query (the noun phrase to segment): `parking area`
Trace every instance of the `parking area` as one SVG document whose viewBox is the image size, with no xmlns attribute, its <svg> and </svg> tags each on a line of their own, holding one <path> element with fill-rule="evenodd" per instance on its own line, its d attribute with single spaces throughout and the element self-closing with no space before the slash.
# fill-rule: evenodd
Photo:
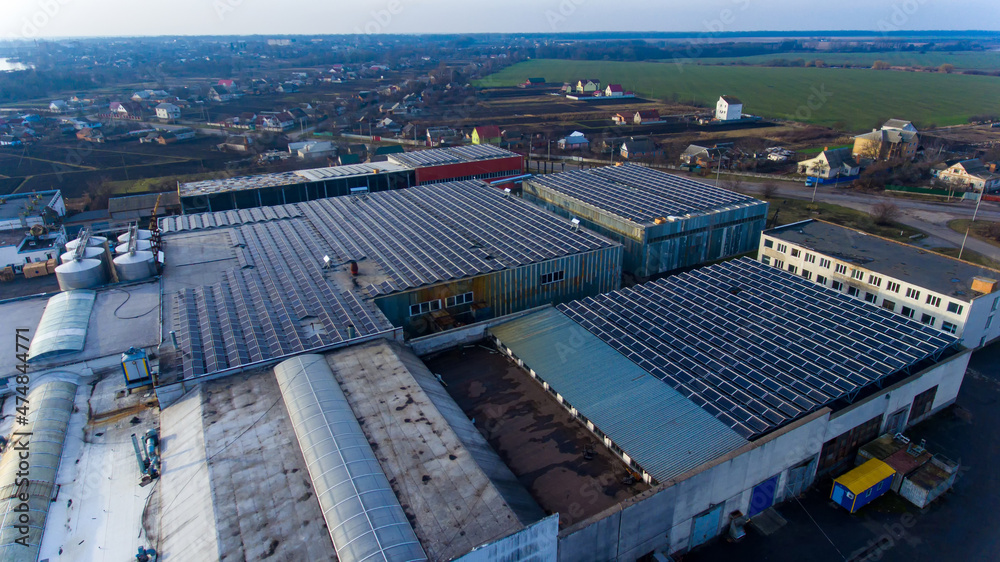
<svg viewBox="0 0 1000 562">
<path fill-rule="evenodd" d="M 775 509 L 788 523 L 767 537 L 751 528 L 742 543 L 734 544 L 718 540 L 683 557 L 685 562 L 747 560 L 833 562 L 944 560 L 1000 560 L 1000 509 L 1000 479 L 996 464 L 1000 449 L 1000 345 L 995 344 L 973 355 L 957 404 L 909 430 L 906 435 L 915 441 L 926 440 L 928 450 L 960 462 L 962 466 L 954 487 L 923 511 L 891 492 L 852 515 L 830 501 L 831 479 L 823 479 L 801 498 L 778 505 Z"/>
</svg>

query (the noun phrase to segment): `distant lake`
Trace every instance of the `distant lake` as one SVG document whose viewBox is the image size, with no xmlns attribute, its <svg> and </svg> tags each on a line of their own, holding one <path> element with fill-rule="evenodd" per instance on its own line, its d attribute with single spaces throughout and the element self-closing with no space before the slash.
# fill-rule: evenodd
<svg viewBox="0 0 1000 562">
<path fill-rule="evenodd" d="M 20 62 L 13 62 L 8 59 L 4 58 L 0 58 L 0 72 L 17 71 L 26 70 L 32 67 Z"/>
</svg>

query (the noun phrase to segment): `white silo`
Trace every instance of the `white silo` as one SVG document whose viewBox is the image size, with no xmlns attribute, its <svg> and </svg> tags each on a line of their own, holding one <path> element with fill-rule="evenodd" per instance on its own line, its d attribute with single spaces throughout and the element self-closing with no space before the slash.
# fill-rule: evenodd
<svg viewBox="0 0 1000 562">
<path fill-rule="evenodd" d="M 97 287 L 106 283 L 105 265 L 98 259 L 83 259 L 79 260 L 71 260 L 56 267 L 55 272 L 60 289 L 64 291 L 76 289 L 87 289 Z"/>
<path fill-rule="evenodd" d="M 147 230 L 139 229 L 136 236 L 138 240 L 147 240 L 151 239 L 152 235 L 151 231 Z M 130 239 L 130 233 L 126 232 L 125 234 L 119 235 L 117 239 L 119 243 L 127 243 Z"/>
<path fill-rule="evenodd" d="M 145 279 L 155 274 L 154 255 L 149 251 L 138 251 L 133 254 L 125 253 L 114 258 L 113 262 L 118 278 L 120 282 L 129 282 Z"/>
<path fill-rule="evenodd" d="M 152 243 L 148 240 L 138 239 L 136 242 L 136 250 L 141 251 L 149 251 L 152 247 Z M 119 244 L 119 245 L 115 247 L 115 254 L 127 254 L 129 251 L 129 242 Z"/>
</svg>

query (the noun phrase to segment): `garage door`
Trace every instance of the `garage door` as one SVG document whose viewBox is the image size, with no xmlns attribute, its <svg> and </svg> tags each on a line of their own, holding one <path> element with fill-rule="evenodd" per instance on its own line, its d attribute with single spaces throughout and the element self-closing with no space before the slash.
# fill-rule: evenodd
<svg viewBox="0 0 1000 562">
<path fill-rule="evenodd" d="M 764 511 L 773 505 L 778 478 L 778 476 L 774 476 L 758 485 L 753 489 L 750 503 L 747 516 L 752 517 Z"/>
<path fill-rule="evenodd" d="M 693 548 L 706 542 L 715 535 L 718 529 L 720 517 L 723 505 L 721 504 L 701 515 L 694 518 L 693 528 L 690 547 Z"/>
</svg>

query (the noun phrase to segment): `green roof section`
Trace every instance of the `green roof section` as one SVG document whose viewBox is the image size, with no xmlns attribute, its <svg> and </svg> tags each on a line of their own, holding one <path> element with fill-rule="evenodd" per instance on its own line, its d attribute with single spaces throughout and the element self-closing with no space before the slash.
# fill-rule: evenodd
<svg viewBox="0 0 1000 562">
<path fill-rule="evenodd" d="M 632 459 L 659 482 L 664 482 L 748 444 L 746 439 L 662 381 L 654 377 L 558 310 L 547 309 L 492 328 L 491 333 L 529 368 L 613 441 Z"/>
<path fill-rule="evenodd" d="M 34 362 L 62 354 L 83 351 L 91 313 L 96 299 L 96 292 L 89 290 L 74 290 L 57 294 L 49 299 L 28 350 L 28 362 Z"/>
</svg>

